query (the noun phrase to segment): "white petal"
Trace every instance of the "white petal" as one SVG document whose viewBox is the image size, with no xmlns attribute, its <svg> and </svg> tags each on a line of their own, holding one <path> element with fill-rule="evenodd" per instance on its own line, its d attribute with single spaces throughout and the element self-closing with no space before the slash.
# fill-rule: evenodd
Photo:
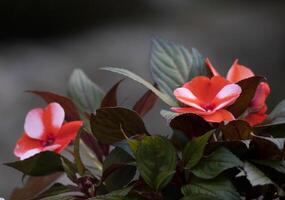
<svg viewBox="0 0 285 200">
<path fill-rule="evenodd" d="M 189 89 L 181 87 L 182 88 L 178 88 L 174 90 L 174 95 L 178 100 L 187 105 L 198 109 L 204 111 L 205 111 L 201 106 L 196 103 L 198 100 L 197 98 Z"/>
<path fill-rule="evenodd" d="M 59 128 L 61 127 L 65 117 L 65 113 L 63 108 L 62 108 L 60 104 L 56 103 L 51 103 L 48 105 L 51 113 L 51 116 L 52 122 L 51 122 L 53 127 Z"/>
<path fill-rule="evenodd" d="M 23 160 L 33 156 L 36 154 L 41 152 L 42 151 L 38 148 L 34 148 L 36 149 L 32 149 L 27 151 L 20 156 L 20 160 Z"/>
<path fill-rule="evenodd" d="M 41 139 L 44 133 L 44 126 L 42 118 L 43 113 L 43 109 L 39 108 L 37 108 L 32 110 L 27 114 L 27 115 L 25 119 L 24 129 L 27 135 L 32 138 L 37 139 Z"/>
</svg>

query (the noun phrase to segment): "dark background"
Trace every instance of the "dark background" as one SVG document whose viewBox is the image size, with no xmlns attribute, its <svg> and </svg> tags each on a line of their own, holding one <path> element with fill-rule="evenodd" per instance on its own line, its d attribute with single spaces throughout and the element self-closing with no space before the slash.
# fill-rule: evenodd
<svg viewBox="0 0 285 200">
<path fill-rule="evenodd" d="M 40 99 L 24 92 L 28 89 L 48 90 L 65 94 L 68 78 L 73 69 L 80 67 L 88 74 L 90 78 L 106 90 L 114 84 L 121 77 L 110 73 L 97 70 L 99 67 L 110 66 L 125 67 L 150 80 L 149 69 L 149 55 L 150 41 L 153 36 L 159 36 L 183 44 L 189 48 L 193 46 L 199 49 L 202 54 L 211 58 L 214 64 L 226 72 L 235 58 L 239 58 L 241 63 L 250 67 L 258 74 L 266 76 L 272 88 L 272 92 L 268 102 L 270 108 L 285 97 L 284 84 L 284 66 L 285 60 L 284 51 L 285 31 L 284 22 L 285 18 L 284 5 L 283 1 L 234 0 L 131 0 L 2 0 L 0 4 L 0 125 L 1 129 L 0 142 L 0 163 L 7 162 L 15 159 L 12 152 L 16 141 L 22 132 L 25 115 L 31 108 L 44 105 Z M 8 197 L 13 187 L 21 185 L 21 174 L 2 165 L 0 169 L 0 196 Z M 124 105 L 131 105 L 146 89 L 127 79 L 121 86 L 120 95 Z M 161 102 L 145 119 L 150 131 L 157 134 L 168 131 L 158 113 L 163 104 Z"/>
</svg>

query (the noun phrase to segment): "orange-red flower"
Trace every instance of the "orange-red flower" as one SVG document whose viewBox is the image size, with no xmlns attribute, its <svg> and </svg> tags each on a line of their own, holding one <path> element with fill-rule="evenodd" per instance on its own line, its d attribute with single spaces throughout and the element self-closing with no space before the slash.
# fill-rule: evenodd
<svg viewBox="0 0 285 200">
<path fill-rule="evenodd" d="M 174 96 L 181 102 L 187 106 L 185 107 L 173 107 L 172 110 L 176 112 L 189 113 L 193 113 L 203 117 L 206 121 L 213 122 L 229 121 L 234 120 L 234 116 L 228 111 L 224 108 L 234 103 L 239 96 L 241 92 L 241 88 L 236 84 L 232 83 L 220 76 L 215 76 L 210 79 L 210 78 L 203 76 L 199 76 L 194 78 L 190 81 L 186 83 L 181 87 L 174 90 Z"/>
<path fill-rule="evenodd" d="M 22 136 L 17 142 L 14 150 L 14 154 L 22 160 L 30 157 L 40 152 L 45 151 L 54 151 L 58 153 L 62 151 L 76 136 L 77 133 L 82 125 L 82 121 L 75 121 L 64 123 L 65 113 L 62 107 L 57 103 L 50 103 L 47 107 L 43 108 L 36 108 L 32 110 L 26 115 L 24 127 L 25 131 Z"/>
<path fill-rule="evenodd" d="M 264 82 L 261 82 L 258 86 L 256 90 L 255 94 L 251 102 L 249 107 L 244 114 L 244 115 L 243 119 L 248 122 L 253 126 L 262 123 L 267 117 L 266 110 L 267 112 L 267 107 L 265 102 L 270 92 L 270 88 L 268 84 Z M 233 83 L 236 83 L 244 79 L 255 76 L 254 75 L 254 73 L 248 68 L 242 65 L 238 64 L 238 60 L 235 60 L 235 61 L 228 72 L 227 76 L 227 80 L 228 80 Z M 220 75 L 210 62 L 209 59 L 206 59 L 206 63 L 209 68 L 214 76 L 220 76 Z"/>
</svg>

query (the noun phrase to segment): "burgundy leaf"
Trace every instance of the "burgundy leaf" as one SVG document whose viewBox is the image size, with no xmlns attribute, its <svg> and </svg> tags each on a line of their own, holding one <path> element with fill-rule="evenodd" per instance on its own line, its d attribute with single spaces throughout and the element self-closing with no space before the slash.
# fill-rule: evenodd
<svg viewBox="0 0 285 200">
<path fill-rule="evenodd" d="M 153 107 L 157 99 L 157 96 L 150 90 L 148 90 L 136 103 L 133 108 L 134 112 L 135 111 L 142 117 Z"/>
<path fill-rule="evenodd" d="M 245 140 L 250 139 L 252 138 L 251 131 L 252 133 L 252 128 L 246 121 L 240 120 L 236 120 L 230 122 L 226 125 L 221 128 L 222 134 L 223 132 L 223 138 L 226 140 Z"/>
<path fill-rule="evenodd" d="M 63 108 L 65 111 L 65 117 L 66 121 L 71 121 L 80 119 L 79 118 L 79 114 L 73 102 L 67 97 L 50 92 L 46 91 L 41 91 L 29 90 L 31 91 L 27 91 L 27 92 L 35 94 L 43 98 L 47 103 L 56 102 L 60 104 Z"/>
<path fill-rule="evenodd" d="M 103 99 L 101 103 L 101 108 L 104 107 L 113 107 L 117 106 L 117 91 L 118 87 L 120 84 L 124 79 L 123 79 L 119 81 L 106 93 L 106 94 Z"/>
</svg>

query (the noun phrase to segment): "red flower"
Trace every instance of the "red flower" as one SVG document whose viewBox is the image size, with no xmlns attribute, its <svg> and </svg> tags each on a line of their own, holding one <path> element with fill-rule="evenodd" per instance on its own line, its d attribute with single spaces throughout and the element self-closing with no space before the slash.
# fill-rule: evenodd
<svg viewBox="0 0 285 200">
<path fill-rule="evenodd" d="M 228 111 L 224 108 L 234 103 L 239 96 L 241 92 L 241 88 L 236 84 L 231 83 L 227 80 L 220 76 L 215 76 L 210 79 L 207 77 L 199 76 L 194 78 L 190 81 L 184 84 L 183 87 L 175 89 L 174 96 L 181 102 L 189 107 L 173 107 L 172 110 L 176 112 L 189 113 L 193 113 L 203 117 L 206 121 L 213 122 L 229 121 L 234 120 L 234 116 Z"/>
<path fill-rule="evenodd" d="M 65 114 L 63 108 L 57 103 L 50 103 L 47 107 L 43 108 L 36 108 L 30 111 L 26 116 L 24 127 L 25 131 L 22 136 L 17 142 L 14 150 L 14 154 L 22 160 L 30 157 L 40 152 L 45 151 L 54 151 L 58 153 L 62 151 L 76 136 L 77 133 L 82 125 L 82 121 L 75 121 L 64 123 Z"/>
<path fill-rule="evenodd" d="M 243 119 L 248 122 L 253 126 L 262 123 L 267 117 L 266 110 L 267 112 L 267 107 L 265 102 L 270 92 L 270 88 L 268 84 L 264 82 L 261 82 L 258 86 L 256 90 L 255 94 L 251 102 L 249 107 L 244 114 L 244 118 Z M 227 76 L 227 80 L 231 81 L 233 83 L 239 82 L 241 80 L 254 76 L 254 73 L 248 68 L 242 65 L 238 64 L 238 60 L 236 60 L 228 72 Z M 220 76 L 216 69 L 213 66 L 209 60 L 210 59 L 206 59 L 206 63 L 209 68 L 214 76 Z"/>
</svg>

